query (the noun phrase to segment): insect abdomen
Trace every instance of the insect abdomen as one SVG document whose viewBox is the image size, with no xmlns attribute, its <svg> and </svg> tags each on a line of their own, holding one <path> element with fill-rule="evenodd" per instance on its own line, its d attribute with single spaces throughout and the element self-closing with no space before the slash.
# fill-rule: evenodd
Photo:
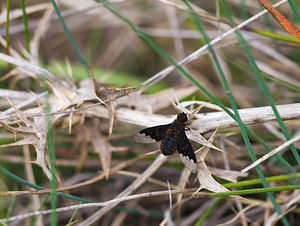
<svg viewBox="0 0 300 226">
<path fill-rule="evenodd" d="M 166 155 L 170 155 L 174 153 L 176 151 L 177 147 L 176 148 L 177 140 L 177 136 L 173 134 L 169 134 L 162 140 L 161 145 L 161 150 L 162 154 Z"/>
</svg>

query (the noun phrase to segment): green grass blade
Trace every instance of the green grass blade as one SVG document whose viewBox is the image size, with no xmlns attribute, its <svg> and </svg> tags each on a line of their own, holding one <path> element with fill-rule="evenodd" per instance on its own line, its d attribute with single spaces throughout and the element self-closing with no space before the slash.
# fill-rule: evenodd
<svg viewBox="0 0 300 226">
<path fill-rule="evenodd" d="M 85 66 L 87 74 L 90 76 L 89 72 L 90 68 L 86 61 L 84 59 L 71 34 L 64 21 L 63 17 L 62 17 L 57 5 L 55 1 L 56 0 L 51 0 L 51 2 L 54 8 L 59 20 L 62 25 L 65 32 L 72 46 L 73 47 L 78 58 L 82 65 L 83 64 Z"/>
<path fill-rule="evenodd" d="M 215 54 L 212 47 L 209 47 L 209 50 L 213 58 L 215 65 L 217 68 L 220 77 L 227 94 L 228 98 L 237 118 L 241 133 L 247 148 L 251 158 L 253 162 L 257 160 L 255 156 L 251 145 L 244 126 L 241 121 L 239 114 L 232 95 L 230 91 L 225 77 Z M 202 34 L 206 43 L 209 45 L 210 40 L 209 39 L 207 35 L 201 22 L 196 13 L 192 8 L 188 0 L 183 0 L 183 1 L 188 7 L 190 11 L 190 13 L 195 23 L 199 30 Z M 272 203 L 278 214 L 282 214 L 280 208 L 275 199 L 275 198 L 272 193 L 268 192 L 267 194 L 269 197 Z M 255 168 L 262 182 L 264 187 L 267 188 L 269 187 L 267 182 L 259 166 Z M 284 224 L 285 225 L 289 225 L 289 223 L 285 217 L 280 218 Z M 225 1 L 222 1 L 221 4 L 224 9 L 224 7 Z M 251 60 L 249 64 L 252 64 Z M 228 16 L 226 17 L 230 19 Z"/>
<path fill-rule="evenodd" d="M 229 111 L 227 107 L 217 98 L 212 94 L 203 86 L 192 76 L 187 72 L 173 59 L 163 50 L 150 38 L 144 33 L 136 26 L 119 12 L 113 5 L 109 3 L 105 0 L 96 0 L 101 3 L 102 3 L 104 7 L 105 7 L 120 19 L 126 23 L 135 33 L 139 36 L 151 47 L 161 55 L 164 57 L 189 79 L 204 93 L 215 103 L 221 107 L 227 113 L 232 117 L 235 118 L 235 115 Z"/>
<path fill-rule="evenodd" d="M 24 29 L 24 33 L 25 39 L 26 50 L 30 53 L 30 41 L 29 34 L 28 23 L 26 11 L 26 7 L 25 0 L 21 0 L 21 4 L 23 16 Z"/>
<path fill-rule="evenodd" d="M 97 46 L 100 42 L 103 32 L 103 30 L 99 25 L 92 30 L 89 40 L 87 42 L 86 58 L 88 63 L 91 64 L 93 58 L 97 53 L 98 51 Z"/>
<path fill-rule="evenodd" d="M 265 14 L 264 16 L 264 20 L 266 25 L 272 33 L 273 31 L 274 33 L 274 29 L 272 24 L 270 20 L 269 14 Z M 260 9 L 261 11 L 264 10 L 264 7 L 261 5 L 260 4 Z"/>
<path fill-rule="evenodd" d="M 17 196 L 13 195 L 10 201 L 10 204 L 7 211 L 6 220 L 5 224 L 8 225 L 8 219 L 11 215 L 15 201 L 16 197 Z"/>
<path fill-rule="evenodd" d="M 121 14 L 118 10 L 114 8 L 111 4 L 104 0 L 98 0 L 98 2 L 101 2 L 105 7 L 122 20 L 134 31 L 150 46 L 163 56 L 170 62 L 181 72 L 189 79 L 204 93 L 216 104 L 222 108 L 227 114 L 235 120 L 237 121 L 236 116 L 230 111 L 228 109 L 221 101 L 212 94 L 210 92 L 188 73 L 179 65 L 164 51 L 152 40 L 146 35 L 137 27 Z M 271 147 L 258 136 L 249 128 L 245 125 L 244 125 L 247 131 L 260 142 L 261 142 L 263 146 L 267 148 L 267 150 L 271 151 L 273 147 Z M 284 160 L 279 154 L 275 155 L 294 173 L 296 172 L 293 167 L 289 165 L 289 163 Z"/>
<path fill-rule="evenodd" d="M 76 215 L 79 209 L 79 205 L 78 208 L 76 208 L 68 222 L 67 226 L 71 226 L 72 223 L 74 218 Z"/>
<path fill-rule="evenodd" d="M 270 34 L 274 34 L 276 35 L 273 35 L 277 37 L 274 30 L 273 26 L 270 19 L 270 15 L 269 14 L 265 14 L 264 16 L 264 20 L 266 25 L 266 28 L 267 26 L 270 32 L 268 32 L 268 31 L 264 33 L 262 32 L 257 32 L 257 33 L 267 37 L 269 37 L 266 35 Z M 280 49 L 278 44 L 276 40 L 273 40 L 273 42 L 277 51 L 280 52 Z M 261 11 L 265 9 L 264 8 L 260 3 L 260 7 Z M 291 39 L 293 39 L 297 42 L 299 41 L 294 38 Z M 287 37 L 289 36 L 284 36 Z"/>
<path fill-rule="evenodd" d="M 0 172 L 4 174 L 12 179 L 29 187 L 33 188 L 37 190 L 45 190 L 46 188 L 33 184 L 23 179 L 12 173 L 0 165 Z M 62 193 L 63 192 L 56 192 L 56 195 L 59 197 L 68 199 L 84 203 L 95 203 L 96 201 L 91 200 L 75 196 Z M 125 207 L 120 206 L 116 206 L 114 209 L 118 211 L 125 211 L 132 214 L 136 214 L 138 215 L 145 216 L 145 215 L 144 213 L 136 209 L 125 208 Z M 160 218 L 160 219 L 164 217 L 162 213 L 155 211 L 149 211 L 146 214 L 146 216 L 148 216 L 156 218 Z"/>
<path fill-rule="evenodd" d="M 26 180 L 23 179 L 17 176 L 6 169 L 0 165 L 0 172 L 14 180 L 26 186 L 33 188 L 37 190 L 43 190 L 45 189 L 37 185 L 31 183 Z"/>
<path fill-rule="evenodd" d="M 238 120 L 239 123 L 241 123 L 241 120 L 229 111 L 224 104 L 220 101 L 213 95 L 209 92 L 201 85 L 189 74 L 180 66 L 164 51 L 153 41 L 141 31 L 141 30 L 125 17 L 115 8 L 109 3 L 106 1 L 101 1 L 99 0 L 104 6 L 105 7 L 115 15 L 122 20 L 139 36 L 149 45 L 160 54 L 163 56 L 170 62 L 181 72 L 189 79 L 198 87 L 217 104 L 224 109 L 225 113 L 226 112 L 232 117 Z M 264 176 L 261 171 L 259 167 L 256 167 L 257 170 L 259 175 L 263 182 L 265 187 L 267 187 L 268 186 L 266 181 L 264 180 Z M 243 126 L 241 129 L 244 140 L 248 139 L 247 138 L 246 131 L 245 133 Z M 267 193 L 271 199 L 275 204 L 279 208 L 274 198 L 271 193 Z M 254 162 L 256 159 L 252 150 L 252 158 Z M 249 138 L 247 144 L 247 146 L 250 146 Z"/>
<path fill-rule="evenodd" d="M 226 192 L 213 193 L 208 196 L 212 198 L 216 197 L 220 197 L 234 195 L 244 195 L 255 194 L 264 193 L 277 192 L 289 190 L 296 190 L 300 189 L 300 184 L 296 184 L 298 185 L 291 185 L 275 187 L 262 188 L 250 189 L 241 190 L 237 190 Z M 284 219 L 284 217 L 283 217 L 280 219 Z M 287 223 L 289 226 L 288 220 Z"/>
<path fill-rule="evenodd" d="M 213 211 L 214 210 L 226 199 L 223 198 L 219 198 L 221 199 L 217 199 L 203 214 L 196 223 L 195 226 L 198 226 L 202 225 L 202 224 Z"/>
<path fill-rule="evenodd" d="M 27 186 L 33 188 L 37 190 L 44 190 L 45 188 L 39 186 L 31 183 L 15 175 L 4 168 L 0 165 L 0 172 L 1 172 L 14 180 Z M 252 179 L 254 180 L 250 180 L 232 183 L 228 183 L 222 184 L 224 186 L 228 188 L 239 187 L 247 186 L 255 184 L 260 184 L 262 180 L 258 179 Z M 279 176 L 267 177 L 266 180 L 269 181 L 281 181 L 288 180 L 296 178 L 300 178 L 300 173 L 296 173 L 298 174 L 283 175 Z M 57 196 L 84 203 L 92 203 L 96 201 L 94 201 L 74 196 L 65 194 L 60 192 L 57 192 Z M 144 215 L 140 212 L 134 209 L 125 208 L 118 205 L 115 209 L 119 211 L 125 211 L 129 213 L 134 214 Z M 156 218 L 163 218 L 163 215 L 158 212 L 152 211 L 148 211 L 150 212 L 146 215 Z M 292 189 L 292 186 L 287 188 Z M 229 193 L 224 194 L 228 196 Z M 253 195 L 256 192 L 252 192 Z M 239 190 L 242 191 L 246 191 L 244 190 Z M 263 191 L 266 192 L 266 190 Z M 283 188 L 278 188 L 281 189 Z M 44 200 L 47 198 L 43 199 Z"/>
<path fill-rule="evenodd" d="M 241 0 L 240 7 L 241 17 L 242 15 L 243 20 L 245 20 L 249 17 L 248 12 L 247 6 L 245 2 L 245 0 Z M 216 4 L 219 4 L 219 1 L 217 1 Z"/>
<path fill-rule="evenodd" d="M 231 183 L 221 184 L 225 187 L 228 188 L 232 188 L 243 187 L 253 185 L 260 184 L 263 182 L 259 179 L 251 179 L 253 180 L 248 180 Z M 293 174 L 283 175 L 268 177 L 266 177 L 266 181 L 269 182 L 281 181 L 299 179 L 300 177 L 300 173 L 295 173 Z"/>
<path fill-rule="evenodd" d="M 242 122 L 240 117 L 233 97 L 230 91 L 229 86 L 222 70 L 216 56 L 212 47 L 210 45 L 209 49 L 214 61 L 215 65 L 217 68 L 220 77 L 227 94 L 229 100 L 234 112 L 241 131 L 242 136 L 249 153 L 251 158 L 253 162 L 256 161 L 256 157 L 253 150 L 251 145 L 243 123 Z M 206 43 L 209 44 L 209 39 L 200 20 L 195 12 L 187 0 L 183 0 L 183 1 L 188 7 L 190 11 L 190 13 L 195 23 L 199 30 L 202 34 Z M 259 166 L 255 167 L 255 168 L 259 176 L 259 177 L 263 183 L 263 185 L 266 189 L 268 187 L 268 183 L 267 183 L 263 174 Z M 275 208 L 276 205 L 280 211 L 278 204 L 275 201 L 274 195 L 273 197 L 272 193 L 267 193 L 271 200 Z"/>
<path fill-rule="evenodd" d="M 45 205 L 47 201 L 50 196 L 50 194 L 48 194 L 44 197 L 43 198 L 41 202 L 40 201 L 40 206 L 38 210 L 39 211 L 43 210 L 42 209 Z M 38 216 L 35 216 L 33 219 L 32 223 L 33 225 L 34 226 L 37 224 Z"/>
<path fill-rule="evenodd" d="M 262 75 L 264 79 L 271 81 L 290 90 L 290 91 L 300 93 L 300 86 L 296 84 L 294 84 L 273 76 L 272 75 L 265 72 L 261 71 L 261 75 Z M 230 60 L 226 61 L 231 65 L 232 65 L 238 68 L 247 72 L 251 71 L 251 72 L 255 73 L 255 72 L 251 66 L 245 62 L 239 61 L 240 60 L 232 61 L 228 61 Z"/>
<path fill-rule="evenodd" d="M 260 70 L 259 70 L 250 53 L 244 40 L 240 34 L 239 32 L 236 32 L 238 38 L 243 47 L 243 49 L 248 58 L 248 60 L 251 66 L 255 71 L 255 73 L 257 76 L 267 98 L 269 103 L 270 104 L 283 132 L 287 139 L 288 139 L 289 135 L 288 135 L 285 127 L 280 117 L 276 107 L 268 90 L 260 74 Z M 233 23 L 232 15 L 230 9 L 227 5 L 226 1 L 224 0 L 222 2 L 221 0 L 221 5 L 227 17 L 227 19 Z M 281 210 L 274 197 L 271 193 L 267 192 L 268 195 L 277 213 L 280 215 L 282 214 Z M 259 174 L 265 188 L 266 188 L 267 183 L 262 173 L 258 171 Z M 281 220 L 284 225 L 290 225 L 286 218 L 287 217 L 282 217 Z M 295 154 L 294 154 L 296 159 L 297 159 Z M 290 146 L 292 149 L 293 144 L 292 146 Z"/>
<path fill-rule="evenodd" d="M 7 8 L 6 23 L 5 31 L 6 31 L 6 52 L 9 56 L 10 39 L 9 29 L 10 23 L 10 0 L 7 0 Z"/>
<path fill-rule="evenodd" d="M 300 44 L 300 42 L 296 39 L 290 36 L 283 35 L 279 34 L 275 34 L 275 33 L 263 30 L 255 29 L 253 29 L 253 33 L 254 32 L 263 36 L 267 37 L 281 41 L 293 43 L 298 44 Z"/>
<path fill-rule="evenodd" d="M 299 23 L 300 21 L 300 15 L 293 0 L 288 0 L 288 2 L 295 15 L 298 20 Z"/>
<path fill-rule="evenodd" d="M 57 224 L 56 213 L 57 199 L 56 201 L 57 196 L 56 191 L 56 178 L 55 155 L 54 148 L 53 129 L 51 117 L 48 113 L 46 119 L 47 119 L 48 131 L 48 137 L 47 135 L 48 143 L 48 147 L 50 164 L 51 172 L 51 194 L 50 192 L 51 198 L 51 206 L 52 210 L 51 219 L 51 224 L 52 226 L 56 226 Z M 46 113 L 50 112 L 50 109 L 48 96 L 47 95 L 46 104 Z"/>
<path fill-rule="evenodd" d="M 268 101 L 271 106 L 274 113 L 282 131 L 286 139 L 289 141 L 290 137 L 286 128 L 282 120 L 276 107 L 272 97 L 267 86 L 264 81 L 263 77 L 260 70 L 254 60 L 251 54 L 246 42 L 240 33 L 240 32 L 236 31 L 236 34 L 239 41 L 242 46 L 245 53 L 248 59 L 250 65 L 259 81 L 259 82 L 262 87 L 266 97 Z M 299 167 L 300 165 L 300 157 L 293 143 L 289 146 L 290 147 Z M 227 19 L 232 22 L 233 25 L 234 23 L 233 18 L 229 8 L 225 6 L 224 1 L 222 1 L 222 5 L 227 16 Z"/>
</svg>

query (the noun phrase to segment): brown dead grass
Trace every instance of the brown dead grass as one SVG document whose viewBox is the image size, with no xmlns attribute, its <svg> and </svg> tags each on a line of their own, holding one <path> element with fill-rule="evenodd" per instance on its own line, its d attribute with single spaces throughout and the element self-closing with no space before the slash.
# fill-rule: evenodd
<svg viewBox="0 0 300 226">
<path fill-rule="evenodd" d="M 234 182 L 243 177 L 258 178 L 254 170 L 244 175 L 240 171 L 251 163 L 235 121 L 204 97 L 193 84 L 177 72 L 162 59 L 155 54 L 121 22 L 97 3 L 79 0 L 75 7 L 73 1 L 62 1 L 60 9 L 77 44 L 93 68 L 102 68 L 132 75 L 137 73 L 143 81 L 139 86 L 108 87 L 87 77 L 86 81 L 78 83 L 71 68 L 78 60 L 50 5 L 36 1 L 27 7 L 31 37 L 31 54 L 24 49 L 24 38 L 18 27 L 22 25 L 19 5 L 12 4 L 10 32 L 11 42 L 10 55 L 0 54 L 0 60 L 13 65 L 12 70 L 1 65 L 1 81 L 4 88 L 0 90 L 0 125 L 1 138 L 18 139 L 1 145 L 0 160 L 12 173 L 42 187 L 50 188 L 51 175 L 47 143 L 48 130 L 46 120 L 49 114 L 54 130 L 54 137 L 58 184 L 57 191 L 92 200 L 100 203 L 82 205 L 75 218 L 76 225 L 173 225 L 190 225 L 195 223 L 216 200 L 205 195 L 191 196 L 197 191 L 223 192 L 228 190 L 221 183 L 220 178 Z M 275 148 L 285 142 L 272 113 L 250 72 L 242 66 L 244 57 L 233 36 L 228 36 L 214 44 L 239 108 L 242 120 L 264 139 Z M 184 7 L 174 1 L 126 1 L 116 4 L 127 17 L 138 25 L 178 62 L 199 48 L 198 35 L 185 19 Z M 192 142 L 198 161 L 198 171 L 195 176 L 183 165 L 175 154 L 167 157 L 160 154 L 158 145 L 141 145 L 133 142 L 132 135 L 141 128 L 170 123 L 180 109 L 190 114 L 191 123 L 187 135 Z M 205 225 L 274 225 L 279 219 L 267 197 L 253 196 L 246 198 L 226 198 L 205 221 Z M 247 32 L 245 36 L 253 49 L 253 55 L 264 72 L 270 73 L 272 77 L 299 87 L 299 65 L 288 57 L 299 49 L 285 43 L 281 43 Z M 33 190 L 2 175 L 3 181 L 0 195 L 8 198 L 0 204 L 7 207 L 12 195 L 17 196 L 12 215 L 27 218 L 19 222 L 29 221 L 25 213 L 37 211 L 43 199 L 51 190 Z M 200 51 L 193 57 L 187 57 L 183 63 L 188 71 L 212 93 L 226 103 L 224 90 L 212 65 L 206 58 L 207 51 Z M 288 131 L 297 133 L 300 114 L 297 92 L 273 81 L 268 83 L 282 118 L 287 121 Z M 225 21 L 217 17 L 211 1 L 205 1 L 196 10 L 204 21 L 211 40 L 230 29 Z M 299 191 L 276 193 L 275 195 L 292 225 L 299 216 Z M 58 208 L 57 225 L 67 224 L 78 202 L 58 198 Z M 50 73 L 40 62 L 49 63 L 53 61 L 66 62 L 68 76 Z M 288 173 L 275 164 L 274 160 L 267 159 L 260 164 L 265 174 L 271 175 Z M 6 47 L 3 30 L 5 21 L 3 11 L 0 15 L 0 41 L 3 53 Z M 267 152 L 255 140 L 251 140 L 256 156 L 262 156 Z M 166 84 L 168 87 L 150 94 L 143 92 L 157 83 Z M 49 215 L 38 218 L 37 225 L 50 225 Z M 249 2 L 249 11 L 254 15 L 260 11 L 259 6 Z M 261 17 L 249 25 L 267 28 Z M 41 92 L 44 80 L 49 88 L 49 99 Z M 283 155 L 293 166 L 289 149 Z M 1 207 L 1 218 L 5 217 L 7 208 Z M 50 106 L 50 114 L 44 111 L 47 100 Z M 41 209 L 50 209 L 49 199 Z M 289 8 L 284 8 L 282 12 L 291 12 Z M 234 6 L 238 6 L 236 1 L 229 1 Z M 280 29 L 273 20 L 274 29 Z M 278 186 L 283 184 L 273 182 L 272 186 Z M 95 36 L 101 28 L 101 36 Z M 104 73 L 102 79 L 111 76 Z M 38 215 L 50 214 L 42 211 Z"/>
</svg>

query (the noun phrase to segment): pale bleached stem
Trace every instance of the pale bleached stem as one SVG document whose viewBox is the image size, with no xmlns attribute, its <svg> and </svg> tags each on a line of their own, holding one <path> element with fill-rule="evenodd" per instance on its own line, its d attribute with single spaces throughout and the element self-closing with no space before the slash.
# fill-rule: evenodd
<svg viewBox="0 0 300 226">
<path fill-rule="evenodd" d="M 284 143 L 270 152 L 265 155 L 247 167 L 242 170 L 241 173 L 242 174 L 246 173 L 248 171 L 261 163 L 277 153 L 286 148 L 291 144 L 299 140 L 300 140 L 300 135 L 298 136 L 297 136 Z"/>
</svg>

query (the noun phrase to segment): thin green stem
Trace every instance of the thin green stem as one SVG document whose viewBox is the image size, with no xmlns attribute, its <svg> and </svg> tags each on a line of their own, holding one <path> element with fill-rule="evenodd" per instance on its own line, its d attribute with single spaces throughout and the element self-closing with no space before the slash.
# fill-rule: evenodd
<svg viewBox="0 0 300 226">
<path fill-rule="evenodd" d="M 47 118 L 48 132 L 48 144 L 49 156 L 51 172 L 51 194 L 50 192 L 51 198 L 51 206 L 52 210 L 51 219 L 51 224 L 52 226 L 56 226 L 57 225 L 56 210 L 57 202 L 56 197 L 57 199 L 56 188 L 56 178 L 55 171 L 56 173 L 55 160 L 54 143 L 53 134 L 53 130 L 52 121 L 50 115 L 47 115 L 46 120 Z M 47 97 L 46 102 L 46 113 L 50 112 L 49 100 Z"/>
<path fill-rule="evenodd" d="M 38 190 L 45 190 L 46 188 L 33 184 L 17 176 L 6 169 L 0 165 L 0 172 L 4 174 L 14 180 L 24 185 L 32 188 Z M 96 201 L 91 200 L 75 196 L 62 193 L 63 192 L 56 192 L 56 195 L 59 197 L 69 199 L 75 201 L 86 203 L 95 203 Z M 118 211 L 126 211 L 127 213 L 136 214 L 138 215 L 145 216 L 145 214 L 145 213 L 140 211 L 136 209 L 132 209 L 120 206 L 116 206 L 114 209 Z M 163 214 L 162 214 L 159 212 L 153 211 L 149 211 L 146 215 L 149 216 L 156 218 L 163 218 Z"/>
<path fill-rule="evenodd" d="M 195 226 L 199 226 L 202 225 L 202 224 L 213 211 L 214 210 L 225 200 L 224 198 L 220 198 L 216 200 L 202 215 L 196 223 Z"/>
<path fill-rule="evenodd" d="M 26 7 L 25 0 L 21 0 L 21 4 L 23 15 L 24 31 L 25 39 L 26 49 L 30 54 L 30 41 L 29 34 L 28 23 L 26 11 Z"/>
<path fill-rule="evenodd" d="M 253 194 L 266 193 L 283 191 L 290 190 L 295 190 L 300 189 L 300 184 L 296 185 L 291 185 L 275 187 L 261 188 L 252 189 L 238 190 L 226 192 L 213 193 L 208 196 L 212 198 L 216 197 L 220 197 L 232 195 L 246 195 Z"/>
<path fill-rule="evenodd" d="M 297 39 L 293 38 L 293 37 L 280 34 L 278 34 L 271 32 L 263 30 L 255 29 L 253 29 L 253 33 L 254 32 L 263 36 L 273 38 L 271 39 L 276 39 L 276 40 L 288 42 L 298 44 L 299 46 L 300 42 Z"/>
<path fill-rule="evenodd" d="M 8 219 L 11 215 L 15 201 L 16 197 L 17 196 L 13 195 L 10 201 L 10 204 L 7 210 L 6 220 L 5 224 L 8 225 Z"/>
<path fill-rule="evenodd" d="M 7 0 L 7 8 L 6 23 L 6 51 L 7 55 L 9 55 L 10 41 L 9 26 L 10 28 L 10 4 L 11 6 L 10 0 Z"/>
<path fill-rule="evenodd" d="M 38 211 L 41 211 L 42 209 L 45 205 L 50 195 L 51 194 L 46 194 L 48 195 L 45 195 L 40 203 L 40 205 Z M 37 224 L 38 216 L 35 216 L 32 221 L 33 226 L 35 226 Z"/>
<path fill-rule="evenodd" d="M 298 20 L 299 23 L 300 21 L 300 15 L 293 0 L 288 0 L 288 2 L 295 15 Z"/>
<path fill-rule="evenodd" d="M 198 28 L 198 29 L 202 34 L 205 41 L 209 48 L 210 53 L 214 61 L 215 65 L 217 69 L 228 98 L 236 117 L 236 119 L 240 128 L 241 134 L 242 136 L 249 153 L 252 161 L 256 161 L 256 157 L 253 150 L 244 125 L 241 119 L 231 91 L 230 91 L 228 83 L 218 60 L 212 46 L 210 45 L 210 41 L 201 22 L 196 13 L 193 9 L 190 4 L 188 0 L 183 0 L 184 3 L 188 6 L 189 10 L 194 22 Z M 255 168 L 261 180 L 264 187 L 266 188 L 268 187 L 268 183 L 267 183 L 260 167 L 261 166 L 256 166 Z M 269 197 L 275 209 L 277 209 L 280 211 L 279 205 L 276 202 L 275 198 L 272 193 L 268 192 L 267 194 Z"/>
<path fill-rule="evenodd" d="M 182 73 L 189 79 L 204 93 L 216 104 L 222 108 L 227 114 L 235 120 L 237 121 L 235 114 L 234 114 L 217 98 L 212 94 L 193 77 L 188 73 L 179 65 L 163 50 L 151 39 L 141 31 L 141 30 L 125 17 L 116 9 L 111 4 L 104 0 L 96 0 L 102 3 L 104 7 L 105 7 L 109 10 L 115 15 L 122 20 L 139 36 L 150 46 L 161 55 L 166 58 L 169 62 L 173 64 L 176 68 L 178 70 Z M 245 128 L 249 132 L 251 136 L 255 137 L 267 150 L 271 151 L 273 149 L 249 128 L 244 124 Z M 296 172 L 294 168 L 278 154 L 274 155 L 279 159 L 294 173 Z"/>
<path fill-rule="evenodd" d="M 268 88 L 264 81 L 263 77 L 260 70 L 251 54 L 247 44 L 245 40 L 239 31 L 236 31 L 236 34 L 239 41 L 240 42 L 247 57 L 250 65 L 254 71 L 257 78 L 258 78 L 259 82 L 262 87 L 266 97 L 268 101 L 271 106 L 274 113 L 283 133 L 286 139 L 289 141 L 290 137 L 286 128 L 280 116 L 272 97 Z M 225 6 L 224 1 L 222 1 L 222 5 L 227 16 L 227 18 L 233 25 L 234 23 L 233 18 L 231 13 L 229 7 Z M 289 146 L 290 147 L 299 167 L 300 165 L 300 157 L 293 143 Z"/>
<path fill-rule="evenodd" d="M 80 52 L 80 51 L 75 42 L 69 30 L 66 25 L 62 16 L 55 1 L 56 0 L 51 0 L 51 2 L 55 10 L 60 22 L 61 23 L 66 34 L 71 44 L 74 49 L 76 54 L 82 65 L 86 68 L 86 73 L 87 71 L 88 76 L 90 76 L 89 69 L 91 72 L 91 69 L 87 63 L 84 59 Z"/>
<path fill-rule="evenodd" d="M 78 204 L 78 208 L 76 208 L 68 222 L 67 226 L 71 226 L 72 224 L 72 222 L 77 213 L 79 209 L 79 205 Z"/>
<path fill-rule="evenodd" d="M 234 188 L 248 186 L 257 184 L 261 184 L 262 183 L 261 179 L 253 179 L 251 180 L 247 180 L 238 182 L 222 184 L 224 187 L 229 188 Z M 300 173 L 293 173 L 295 174 L 282 175 L 278 176 L 266 177 L 266 181 L 268 182 L 283 181 L 298 178 L 300 178 Z"/>
<path fill-rule="evenodd" d="M 239 40 L 243 47 L 243 49 L 248 58 L 249 63 L 254 70 L 257 77 L 263 89 L 269 103 L 270 104 L 277 119 L 283 132 L 287 139 L 289 139 L 289 136 L 285 127 L 281 119 L 276 107 L 274 103 L 267 87 L 265 84 L 263 79 L 260 73 L 260 71 L 248 49 L 248 48 L 243 38 L 240 33 L 236 31 L 237 36 Z M 231 11 L 227 4 L 225 0 L 224 0 L 220 2 L 224 11 L 227 17 L 232 24 L 234 24 L 234 23 Z M 281 210 L 274 197 L 271 192 L 267 192 L 268 195 L 277 213 L 280 215 L 282 214 Z M 260 169 L 256 168 L 260 178 L 262 181 L 264 187 L 267 189 L 268 185 Z M 294 153 L 296 152 L 294 145 L 290 146 L 297 161 L 300 160 L 298 153 Z M 286 226 L 290 225 L 285 216 L 281 218 L 282 223 Z M 252 161 L 253 159 L 251 155 Z"/>
<path fill-rule="evenodd" d="M 241 0 L 241 4 L 240 2 L 241 8 L 241 13 L 243 20 L 245 20 L 249 17 L 248 12 L 247 6 L 245 2 L 245 0 Z"/>
</svg>

